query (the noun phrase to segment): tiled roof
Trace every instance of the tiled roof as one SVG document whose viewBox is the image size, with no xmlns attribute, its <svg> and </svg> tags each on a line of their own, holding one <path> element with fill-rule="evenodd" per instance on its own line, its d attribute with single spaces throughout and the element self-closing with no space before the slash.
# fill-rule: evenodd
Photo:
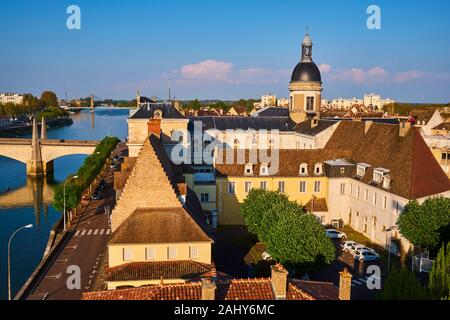
<svg viewBox="0 0 450 320">
<path fill-rule="evenodd" d="M 306 203 L 305 208 L 308 212 L 327 212 L 328 210 L 326 199 L 327 198 L 315 198 L 314 200 L 312 199 L 310 200 Z"/>
<path fill-rule="evenodd" d="M 166 208 L 138 208 L 125 220 L 113 234 L 109 244 L 154 243 L 174 243 L 198 241 L 205 241 L 212 242 L 211 238 L 204 231 L 186 211 L 184 208 L 178 207 Z"/>
<path fill-rule="evenodd" d="M 371 165 L 361 180 L 366 183 L 370 183 L 373 178 L 373 168 L 381 167 L 390 170 L 391 184 L 389 191 L 407 199 L 414 199 L 437 194 L 450 190 L 450 181 L 434 157 L 420 134 L 419 129 L 412 126 L 404 137 L 399 137 L 399 126 L 377 123 L 373 123 L 365 134 L 365 123 L 354 121 L 341 121 L 338 127 L 324 148 L 333 150 L 337 149 L 346 150 L 352 153 L 350 159 L 358 163 L 366 163 Z"/>
<path fill-rule="evenodd" d="M 172 279 L 183 279 L 187 280 L 198 279 L 206 274 L 210 274 L 214 266 L 197 262 L 190 260 L 182 261 L 159 261 L 137 262 L 128 263 L 107 269 L 106 272 L 106 281 L 128 281 L 145 280 Z"/>
<path fill-rule="evenodd" d="M 314 165 L 317 163 L 323 163 L 324 161 L 339 158 L 348 158 L 351 154 L 349 151 L 332 149 L 334 150 L 314 149 L 279 149 L 279 169 L 277 173 L 271 176 L 288 177 L 299 177 L 299 172 L 300 164 L 307 163 L 309 176 L 314 176 Z M 249 159 L 249 153 L 247 149 L 245 152 L 245 160 L 243 164 L 228 164 L 224 163 L 215 165 L 217 176 L 232 176 L 236 177 L 245 176 L 245 164 Z M 253 166 L 253 176 L 259 176 L 260 163 L 258 158 L 258 163 Z M 225 160 L 226 153 L 224 150 L 223 155 Z M 238 152 L 243 150 L 234 150 Z M 237 163 L 237 160 L 232 162 Z"/>
<path fill-rule="evenodd" d="M 201 282 L 188 282 L 190 283 L 146 286 L 135 288 L 83 293 L 82 300 L 201 300 Z M 270 279 L 266 278 L 262 279 L 239 279 L 224 281 L 217 281 L 216 300 L 274 300 L 275 296 L 273 290 Z M 338 289 L 332 283 L 301 280 L 289 280 L 286 300 L 338 300 Z"/>
<path fill-rule="evenodd" d="M 287 297 L 288 300 L 339 300 L 339 290 L 333 283 L 327 282 L 311 281 L 305 280 L 294 279 L 290 281 L 288 288 Z"/>
</svg>

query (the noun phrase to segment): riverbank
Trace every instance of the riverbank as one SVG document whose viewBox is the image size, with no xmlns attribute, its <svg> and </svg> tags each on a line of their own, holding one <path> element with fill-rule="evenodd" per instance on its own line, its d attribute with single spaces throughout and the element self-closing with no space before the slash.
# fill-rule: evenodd
<svg viewBox="0 0 450 320">
<path fill-rule="evenodd" d="M 30 134 L 32 131 L 32 123 L 14 126 L 9 126 L 5 128 L 0 128 L 0 137 L 9 138 L 13 138 L 18 137 L 25 134 Z M 69 126 L 73 124 L 72 118 L 68 116 L 69 117 L 60 117 L 52 119 L 46 119 L 47 130 L 51 130 L 59 128 L 66 126 Z M 38 123 L 38 127 L 40 127 L 40 123 Z"/>
</svg>

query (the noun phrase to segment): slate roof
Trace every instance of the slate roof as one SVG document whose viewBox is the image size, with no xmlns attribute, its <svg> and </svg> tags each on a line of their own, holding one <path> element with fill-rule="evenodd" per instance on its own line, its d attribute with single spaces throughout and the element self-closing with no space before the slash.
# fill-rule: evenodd
<svg viewBox="0 0 450 320">
<path fill-rule="evenodd" d="M 366 163 L 371 165 L 361 180 L 369 185 L 373 176 L 373 168 L 381 167 L 390 170 L 391 184 L 390 192 L 408 199 L 416 199 L 441 193 L 450 190 L 450 181 L 424 141 L 417 127 L 411 127 L 405 137 L 399 137 L 399 126 L 385 124 L 373 123 L 366 134 L 364 122 L 346 121 L 341 121 L 338 127 L 326 145 L 324 150 L 347 150 L 352 153 L 350 159 L 358 163 Z"/>
<path fill-rule="evenodd" d="M 112 235 L 109 244 L 128 244 L 151 243 L 170 243 L 193 242 L 213 242 L 206 233 L 196 222 L 184 208 L 177 207 L 173 208 L 138 208 L 126 219 Z"/>
<path fill-rule="evenodd" d="M 312 119 L 309 119 L 305 121 L 301 123 L 300 123 L 294 128 L 297 133 L 302 134 L 313 136 L 314 136 L 327 129 L 337 123 L 339 121 L 333 119 L 325 120 L 319 119 L 317 125 L 313 127 L 311 127 L 311 125 Z"/>
<path fill-rule="evenodd" d="M 181 261 L 157 261 L 137 262 L 133 262 L 106 269 L 106 277 L 105 281 L 133 281 L 144 280 L 175 279 L 181 279 L 190 280 L 195 279 L 199 280 L 201 276 L 212 273 L 210 272 L 215 269 L 214 265 L 201 263 L 190 260 L 183 260 Z"/>
<path fill-rule="evenodd" d="M 82 300 L 201 300 L 201 282 L 189 282 L 189 283 L 161 285 L 146 286 L 134 288 L 83 293 Z M 272 288 L 270 279 L 266 278 L 262 279 L 236 279 L 216 282 L 217 287 L 216 292 L 216 300 L 275 300 L 275 296 Z M 287 294 L 287 300 L 338 300 L 338 289 L 332 283 L 301 280 L 290 280 L 288 285 Z"/>
<path fill-rule="evenodd" d="M 154 117 L 155 110 L 161 110 L 163 114 L 163 118 L 176 119 L 181 119 L 185 117 L 175 108 L 171 104 L 163 103 L 151 103 L 143 106 L 130 117 L 130 119 L 149 119 Z"/>
<path fill-rule="evenodd" d="M 450 130 L 450 122 L 444 122 L 438 125 L 431 129 L 436 130 Z"/>
<path fill-rule="evenodd" d="M 190 131 L 193 131 L 194 125 L 193 121 L 202 121 L 202 126 L 203 130 L 215 129 L 219 130 L 234 129 L 242 129 L 244 130 L 253 129 L 257 130 L 262 129 L 272 130 L 276 129 L 280 131 L 293 131 L 296 123 L 288 117 L 279 117 L 275 118 L 265 117 L 253 117 L 231 116 L 227 116 L 223 117 L 189 117 L 190 121 L 188 127 Z"/>
<path fill-rule="evenodd" d="M 266 107 L 264 108 L 259 110 L 252 114 L 253 117 L 288 117 L 289 115 L 289 109 L 284 107 Z"/>
</svg>

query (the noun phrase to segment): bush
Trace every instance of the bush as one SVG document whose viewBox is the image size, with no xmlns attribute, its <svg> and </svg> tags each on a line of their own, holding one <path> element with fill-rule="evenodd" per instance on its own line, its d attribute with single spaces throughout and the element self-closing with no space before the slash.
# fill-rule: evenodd
<svg viewBox="0 0 450 320">
<path fill-rule="evenodd" d="M 99 144 L 92 155 L 88 156 L 81 167 L 77 171 L 78 178 L 71 180 L 66 184 L 66 209 L 71 209 L 76 207 L 80 202 L 82 193 L 94 180 L 98 175 L 107 159 L 115 148 L 119 142 L 119 139 L 115 137 L 105 137 Z M 70 175 L 65 181 L 65 182 L 55 187 L 53 202 L 54 207 L 59 211 L 63 211 L 64 205 L 64 183 L 74 175 Z"/>
<path fill-rule="evenodd" d="M 389 274 L 385 282 L 383 290 L 377 295 L 377 299 L 382 300 L 426 300 L 428 297 L 426 288 L 422 286 L 416 278 L 415 273 L 405 268 L 398 270 L 395 266 Z"/>
</svg>

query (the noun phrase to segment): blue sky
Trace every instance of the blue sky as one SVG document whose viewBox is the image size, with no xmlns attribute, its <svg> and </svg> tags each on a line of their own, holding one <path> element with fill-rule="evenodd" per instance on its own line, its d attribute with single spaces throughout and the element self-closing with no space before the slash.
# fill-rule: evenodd
<svg viewBox="0 0 450 320">
<path fill-rule="evenodd" d="M 399 101 L 418 102 L 450 102 L 450 0 L 399 0 L 395 1 L 365 0 L 328 1 L 202 0 L 179 1 L 139 0 L 128 1 L 110 0 L 18 0 L 12 1 L 0 0 L 0 91 L 27 92 L 37 94 L 46 89 L 54 90 L 61 98 L 67 93 L 69 97 L 87 96 L 91 93 L 103 98 L 133 98 L 138 87 L 147 96 L 167 97 L 168 79 L 172 79 L 172 93 L 179 99 L 208 98 L 231 99 L 258 97 L 268 92 L 287 97 L 290 73 L 300 58 L 300 44 L 308 25 L 314 42 L 313 59 L 321 67 L 325 97 L 360 97 L 366 92 L 376 92 Z M 369 30 L 366 26 L 367 8 L 371 3 L 381 7 L 381 30 Z M 73 3 L 81 8 L 81 30 L 68 30 L 66 8 Z"/>
</svg>

